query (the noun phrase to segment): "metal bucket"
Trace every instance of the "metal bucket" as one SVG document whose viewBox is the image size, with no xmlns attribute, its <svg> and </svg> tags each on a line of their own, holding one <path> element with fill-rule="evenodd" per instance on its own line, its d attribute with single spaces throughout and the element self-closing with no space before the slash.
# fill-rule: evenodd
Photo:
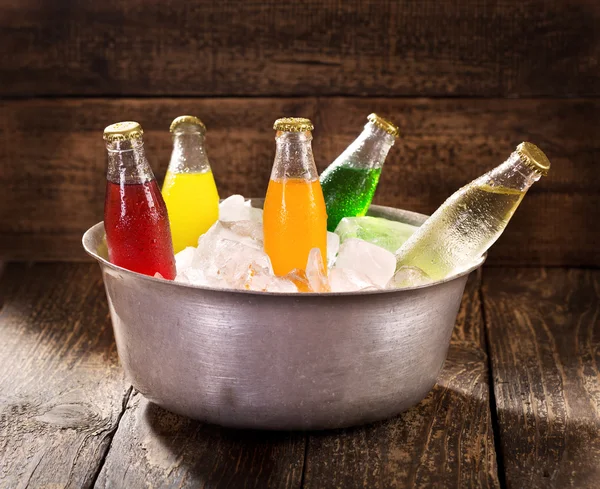
<svg viewBox="0 0 600 489">
<path fill-rule="evenodd" d="M 484 258 L 468 270 L 442 281 L 410 289 L 328 294 L 280 294 L 189 286 L 143 275 L 113 265 L 97 253 L 104 234 L 103 222 L 88 229 L 83 238 L 84 249 L 99 262 L 105 284 L 120 360 L 134 387 L 151 401 L 171 411 L 204 421 L 230 427 L 280 430 L 301 429 L 329 429 L 361 424 L 393 416 L 419 402 L 432 388 L 445 359 L 468 274 L 483 264 Z M 372 206 L 369 214 L 418 225 L 428 216 L 381 206 Z"/>
</svg>

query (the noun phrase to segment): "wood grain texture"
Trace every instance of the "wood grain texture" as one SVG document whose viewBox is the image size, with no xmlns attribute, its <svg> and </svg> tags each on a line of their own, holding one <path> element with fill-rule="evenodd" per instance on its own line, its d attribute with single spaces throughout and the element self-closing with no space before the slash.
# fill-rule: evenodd
<svg viewBox="0 0 600 489">
<path fill-rule="evenodd" d="M 484 343 L 484 334 L 477 277 L 472 276 L 467 286 L 445 365 L 433 390 L 421 403 L 394 419 L 364 427 L 309 435 L 304 487 L 308 489 L 353 488 L 387 489 L 402 488 L 499 488 L 490 413 L 487 361 Z"/>
<path fill-rule="evenodd" d="M 82 488 L 91 487 L 118 422 L 129 387 L 118 364 L 100 272 L 95 264 L 44 264 L 32 266 L 8 264 L 0 281 L 0 296 L 3 306 L 0 316 L 0 478 L 0 488 Z"/>
<path fill-rule="evenodd" d="M 600 271 L 553 269 L 487 269 L 484 274 L 484 298 L 503 460 L 508 489 L 524 488 L 598 488 L 600 484 L 600 312 Z"/>
<path fill-rule="evenodd" d="M 600 83 L 600 34 L 600 4 L 594 0 L 523 0 L 518 2 L 502 0 L 426 0 L 418 2 L 309 0 L 302 2 L 281 2 L 273 0 L 258 2 L 221 1 L 131 0 L 127 2 L 82 0 L 75 1 L 9 0 L 0 4 L 1 95 L 175 95 L 402 95 L 533 96 L 598 95 Z"/>
<path fill-rule="evenodd" d="M 0 101 L 0 186 L 0 259 L 84 259 L 80 241 L 83 231 L 102 218 L 106 156 L 101 134 L 106 125 L 119 120 L 136 119 L 144 126 L 148 157 L 159 179 L 164 175 L 172 147 L 168 127 L 174 117 L 186 112 L 200 116 L 208 126 L 207 149 L 222 197 L 235 193 L 257 197 L 265 194 L 274 155 L 274 134 L 271 128 L 274 119 L 283 115 L 307 116 L 315 120 L 314 148 L 317 165 L 321 171 L 359 134 L 370 112 L 375 111 L 394 119 L 403 134 L 389 154 L 374 202 L 431 214 L 447 196 L 472 179 L 503 162 L 521 140 L 530 140 L 546 151 L 553 165 L 549 177 L 535 184 L 489 257 L 490 264 L 600 265 L 600 228 L 589 224 L 600 220 L 600 180 L 597 168 L 600 152 L 596 121 L 600 120 L 600 100 L 364 99 L 360 98 L 306 98 L 284 99 L 110 99 Z"/>
<path fill-rule="evenodd" d="M 135 393 L 131 398 L 113 441 L 111 448 L 96 484 L 96 488 L 128 487 L 133 488 L 166 488 L 245 489 L 300 488 L 306 437 L 301 433 L 284 433 L 231 430 L 204 424 L 168 412 Z"/>
</svg>

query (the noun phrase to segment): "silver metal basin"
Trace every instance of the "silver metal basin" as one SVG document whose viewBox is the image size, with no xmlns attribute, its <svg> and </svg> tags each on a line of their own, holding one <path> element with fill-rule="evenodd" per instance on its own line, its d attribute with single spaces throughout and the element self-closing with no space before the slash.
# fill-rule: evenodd
<svg viewBox="0 0 600 489">
<path fill-rule="evenodd" d="M 485 258 L 465 272 L 430 285 L 400 290 L 320 294 L 279 294 L 195 287 L 146 276 L 113 265 L 97 253 L 104 234 L 103 223 L 88 229 L 83 238 L 84 249 L 99 262 L 105 284 L 120 360 L 134 387 L 151 401 L 173 412 L 208 422 L 230 427 L 265 429 L 317 429 L 336 428 L 370 422 L 395 415 L 419 402 L 433 386 L 445 359 L 468 274 L 482 264 Z M 372 206 L 370 214 L 418 225 L 428 216 L 386 207 Z"/>
</svg>

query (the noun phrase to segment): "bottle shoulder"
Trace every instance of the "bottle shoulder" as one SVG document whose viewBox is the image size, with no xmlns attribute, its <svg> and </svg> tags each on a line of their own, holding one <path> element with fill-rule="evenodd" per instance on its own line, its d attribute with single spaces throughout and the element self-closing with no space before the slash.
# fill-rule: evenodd
<svg viewBox="0 0 600 489">
<path fill-rule="evenodd" d="M 395 140 L 387 134 L 375 134 L 366 130 L 356 139 L 329 165 L 326 171 L 330 171 L 342 167 L 362 169 L 381 169 Z"/>
</svg>

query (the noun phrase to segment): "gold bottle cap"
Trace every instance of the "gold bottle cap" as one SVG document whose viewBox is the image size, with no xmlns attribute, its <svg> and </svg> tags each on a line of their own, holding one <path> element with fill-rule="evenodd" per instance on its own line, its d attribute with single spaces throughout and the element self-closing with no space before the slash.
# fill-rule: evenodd
<svg viewBox="0 0 600 489">
<path fill-rule="evenodd" d="M 543 176 L 547 176 L 550 168 L 550 163 L 546 155 L 534 144 L 527 142 L 523 142 L 517 146 L 516 151 L 519 155 L 522 161 L 531 168 L 537 171 Z"/>
<path fill-rule="evenodd" d="M 383 130 L 395 138 L 399 137 L 399 131 L 398 127 L 388 120 L 381 117 L 374 113 L 372 113 L 368 116 L 368 120 L 377 127 Z"/>
<path fill-rule="evenodd" d="M 206 133 L 206 127 L 202 121 L 198 118 L 194 116 L 188 115 L 183 115 L 178 117 L 173 120 L 170 126 L 170 132 L 172 133 L 176 131 L 178 127 L 183 126 L 181 125 L 187 124 L 197 126 L 202 134 Z"/>
<path fill-rule="evenodd" d="M 143 131 L 141 126 L 139 123 L 132 121 L 126 121 L 120 122 L 108 126 L 104 129 L 103 138 L 107 142 L 125 141 L 137 139 L 141 139 L 143 135 Z"/>
<path fill-rule="evenodd" d="M 277 131 L 292 132 L 302 132 L 311 131 L 315 128 L 312 123 L 309 119 L 305 118 L 295 118 L 292 117 L 288 118 L 281 118 L 276 120 L 272 128 Z"/>
</svg>

